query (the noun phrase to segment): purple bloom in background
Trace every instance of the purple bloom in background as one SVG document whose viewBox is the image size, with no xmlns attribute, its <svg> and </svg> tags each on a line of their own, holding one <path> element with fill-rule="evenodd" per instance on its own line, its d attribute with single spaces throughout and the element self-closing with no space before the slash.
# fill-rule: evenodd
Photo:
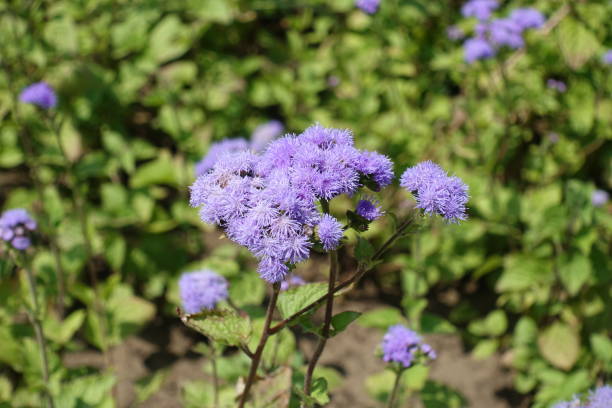
<svg viewBox="0 0 612 408">
<path fill-rule="evenodd" d="M 320 223 L 318 225 L 318 235 L 324 249 L 328 251 L 336 249 L 339 245 L 340 241 L 343 236 L 343 230 L 342 225 L 337 219 L 332 216 L 328 214 L 324 214 L 321 219 Z"/>
<path fill-rule="evenodd" d="M 292 287 L 301 286 L 305 284 L 306 282 L 304 279 L 297 275 L 290 275 L 290 276 L 281 282 L 281 285 L 280 290 L 283 291 L 287 290 Z"/>
<path fill-rule="evenodd" d="M 530 29 L 536 29 L 541 28 L 544 24 L 546 20 L 544 16 L 541 12 L 536 9 L 532 8 L 520 8 L 515 10 L 510 14 L 510 19 L 520 26 L 521 30 Z"/>
<path fill-rule="evenodd" d="M 467 39 L 464 43 L 464 58 L 467 63 L 472 63 L 477 60 L 481 60 L 490 58 L 495 56 L 496 52 L 489 42 L 488 42 L 483 38 L 477 37 Z"/>
<path fill-rule="evenodd" d="M 559 142 L 560 138 L 558 134 L 554 132 L 549 132 L 547 136 L 550 143 L 555 144 Z"/>
<path fill-rule="evenodd" d="M 181 276 L 178 283 L 180 295 L 183 307 L 187 313 L 191 314 L 198 313 L 204 310 L 214 309 L 218 303 L 228 298 L 228 281 L 220 275 L 207 269 L 200 271 L 185 273 Z"/>
<path fill-rule="evenodd" d="M 373 221 L 375 220 L 384 214 L 379 205 L 378 200 L 371 198 L 367 197 L 362 199 L 357 203 L 355 212 L 360 216 L 364 218 L 369 221 Z"/>
<path fill-rule="evenodd" d="M 597 207 L 601 207 L 605 205 L 608 201 L 609 199 L 609 195 L 606 191 L 599 189 L 597 189 L 592 193 L 591 200 L 593 206 Z"/>
<path fill-rule="evenodd" d="M 602 57 L 602 62 L 607 65 L 612 65 L 612 50 L 609 50 L 605 52 Z"/>
<path fill-rule="evenodd" d="M 561 93 L 563 93 L 567 91 L 567 87 L 565 83 L 562 81 L 554 79 L 553 80 L 552 78 L 547 80 L 547 88 L 555 90 Z"/>
<path fill-rule="evenodd" d="M 57 97 L 53 88 L 45 82 L 38 82 L 30 85 L 23 89 L 19 95 L 19 99 L 21 102 L 33 104 L 45 109 L 49 109 L 55 107 L 57 103 Z"/>
<path fill-rule="evenodd" d="M 340 83 L 341 82 L 339 77 L 335 75 L 330 75 L 327 80 L 327 85 L 330 87 L 335 87 L 339 85 Z"/>
<path fill-rule="evenodd" d="M 447 37 L 452 40 L 457 40 L 462 39 L 465 35 L 464 31 L 459 27 L 454 25 L 447 28 Z"/>
<path fill-rule="evenodd" d="M 16 249 L 21 250 L 27 249 L 32 244 L 28 234 L 37 229 L 37 223 L 33 220 L 25 209 L 17 208 L 5 211 L 0 218 L 0 238 L 8 243 Z"/>
<path fill-rule="evenodd" d="M 251 147 L 253 150 L 258 152 L 264 150 L 267 145 L 272 141 L 281 136 L 284 129 L 284 125 L 280 121 L 274 120 L 270 121 L 256 127 L 251 136 Z"/>
<path fill-rule="evenodd" d="M 211 144 L 207 154 L 200 161 L 195 164 L 195 173 L 197 177 L 209 171 L 224 154 L 248 150 L 249 146 L 248 142 L 244 139 L 240 138 L 228 139 Z"/>
<path fill-rule="evenodd" d="M 470 0 L 462 6 L 461 12 L 464 17 L 474 17 L 480 20 L 487 20 L 491 15 L 493 11 L 497 9 L 499 5 L 496 0 Z"/>
<path fill-rule="evenodd" d="M 513 49 L 517 49 L 524 46 L 524 41 L 522 35 L 522 28 L 514 21 L 510 19 L 495 19 L 488 26 L 488 33 L 490 41 L 497 46 L 507 46 Z"/>
<path fill-rule="evenodd" d="M 382 341 L 383 360 L 386 362 L 395 362 L 400 364 L 406 369 L 412 365 L 417 353 L 421 353 L 431 359 L 436 359 L 436 352 L 427 344 L 423 343 L 421 337 L 415 332 L 400 324 L 389 327 L 389 328 Z"/>
<path fill-rule="evenodd" d="M 356 0 L 355 5 L 364 12 L 369 14 L 373 14 L 377 12 L 378 9 L 380 4 L 380 0 Z"/>
<path fill-rule="evenodd" d="M 456 222 L 467 219 L 466 209 L 466 205 L 469 198 L 468 193 L 468 187 L 462 180 L 457 177 L 449 177 L 441 167 L 430 161 L 426 161 L 407 169 L 403 174 L 400 181 L 400 185 L 416 195 L 417 207 L 423 209 L 427 215 L 439 214 L 451 222 Z"/>
<path fill-rule="evenodd" d="M 612 386 L 608 385 L 604 385 L 594 390 L 589 393 L 588 402 L 587 408 L 608 408 L 612 407 Z"/>
<path fill-rule="evenodd" d="M 571 401 L 563 402 L 558 403 L 551 408 L 586 408 L 581 405 L 580 399 L 575 396 L 574 396 Z"/>
</svg>

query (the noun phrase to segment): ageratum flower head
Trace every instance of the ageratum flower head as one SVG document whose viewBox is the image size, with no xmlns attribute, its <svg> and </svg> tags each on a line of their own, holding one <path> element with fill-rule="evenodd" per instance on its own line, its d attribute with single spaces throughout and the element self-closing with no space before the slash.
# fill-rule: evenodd
<svg viewBox="0 0 612 408">
<path fill-rule="evenodd" d="M 602 57 L 602 62 L 607 65 L 612 65 L 612 50 L 609 50 L 605 52 Z"/>
<path fill-rule="evenodd" d="M 596 207 L 601 207 L 605 205 L 608 201 L 609 199 L 609 195 L 606 191 L 598 189 L 592 192 L 591 199 L 592 205 Z"/>
<path fill-rule="evenodd" d="M 494 19 L 488 26 L 488 34 L 490 42 L 497 47 L 506 46 L 512 49 L 517 49 L 524 46 L 524 41 L 522 35 L 522 26 L 510 18 L 505 18 L 503 19 Z"/>
<path fill-rule="evenodd" d="M 464 17 L 474 17 L 481 21 L 489 19 L 493 11 L 497 9 L 500 6 L 496 0 L 470 0 L 462 6 L 461 12 Z"/>
<path fill-rule="evenodd" d="M 191 187 L 190 205 L 200 208 L 200 217 L 204 222 L 219 225 L 225 232 L 227 237 L 250 250 L 259 260 L 258 271 L 261 277 L 269 282 L 280 282 L 285 278 L 290 266 L 307 259 L 318 235 L 326 250 L 333 248 L 342 237 L 342 232 L 325 217 L 319 211 L 317 203 L 323 200 L 328 201 L 341 194 L 352 195 L 366 185 L 374 189 L 385 188 L 393 179 L 392 162 L 386 157 L 373 152 L 360 151 L 353 146 L 353 139 L 350 131 L 313 125 L 299 135 L 288 135 L 270 143 L 262 155 L 251 151 L 234 152 L 222 155 L 210 170 L 199 177 Z"/>
<path fill-rule="evenodd" d="M 436 359 L 436 354 L 432 348 L 427 344 L 423 343 L 421 337 L 415 332 L 400 324 L 389 327 L 384 337 L 381 346 L 383 354 L 383 361 L 398 363 L 405 368 L 410 368 L 415 362 L 415 360 L 420 354 L 430 359 Z"/>
<path fill-rule="evenodd" d="M 459 27 L 454 25 L 449 27 L 448 26 L 446 33 L 447 33 L 447 37 L 452 40 L 457 40 L 462 39 L 465 35 L 464 31 Z"/>
<path fill-rule="evenodd" d="M 375 220 L 385 213 L 381 209 L 379 201 L 374 198 L 369 197 L 365 197 L 359 201 L 356 206 L 355 213 L 362 217 L 371 222 Z"/>
<path fill-rule="evenodd" d="M 509 18 L 519 26 L 521 30 L 530 29 L 537 29 L 541 28 L 544 24 L 546 20 L 544 16 L 541 12 L 536 9 L 532 8 L 520 8 L 512 11 Z"/>
<path fill-rule="evenodd" d="M 33 220 L 25 209 L 17 208 L 5 211 L 0 218 L 0 238 L 11 245 L 14 248 L 18 250 L 26 250 L 31 244 L 30 233 L 37 229 L 37 223 Z"/>
<path fill-rule="evenodd" d="M 277 138 L 281 136 L 284 130 L 284 125 L 280 121 L 274 120 L 265 123 L 258 126 L 253 132 L 251 136 L 251 142 L 250 146 L 253 150 L 258 152 L 264 150 L 267 145 L 272 141 Z"/>
<path fill-rule="evenodd" d="M 28 86 L 22 90 L 19 96 L 19 101 L 36 105 L 44 109 L 49 109 L 55 107 L 57 103 L 57 97 L 53 88 L 45 82 L 37 82 Z"/>
<path fill-rule="evenodd" d="M 464 58 L 466 62 L 470 64 L 478 60 L 482 60 L 491 58 L 496 55 L 496 51 L 492 45 L 488 41 L 482 37 L 474 37 L 467 39 L 464 43 Z"/>
<path fill-rule="evenodd" d="M 575 396 L 569 401 L 557 403 L 553 408 L 607 408 L 612 407 L 612 386 L 608 385 L 605 385 L 590 391 L 587 395 Z"/>
<path fill-rule="evenodd" d="M 226 279 L 220 275 L 209 270 L 203 270 L 194 272 L 184 273 L 179 280 L 179 291 L 183 307 L 187 313 L 192 314 L 198 313 L 204 310 L 214 309 L 218 303 L 228 298 L 228 283 Z"/>
<path fill-rule="evenodd" d="M 249 149 L 249 144 L 245 139 L 239 138 L 234 139 L 228 139 L 211 144 L 207 154 L 200 161 L 195 164 L 195 171 L 196 177 L 208 172 L 214 166 L 221 156 L 229 153 L 236 152 L 245 151 Z"/>
<path fill-rule="evenodd" d="M 378 9 L 380 4 L 380 0 L 356 0 L 355 5 L 364 12 L 370 14 L 374 14 L 376 13 Z"/>
<path fill-rule="evenodd" d="M 468 187 L 462 180 L 457 177 L 451 177 L 438 165 L 430 161 L 426 161 L 409 168 L 404 172 L 400 180 L 400 185 L 409 191 L 415 194 L 417 202 L 417 207 L 423 209 L 427 215 L 439 214 L 451 222 L 456 222 L 467 218 L 466 211 L 466 206 L 468 199 Z"/>
<path fill-rule="evenodd" d="M 563 93 L 567 91 L 567 87 L 565 83 L 562 81 L 551 78 L 547 80 L 547 87 L 550 89 L 556 90 L 558 92 Z"/>
<path fill-rule="evenodd" d="M 332 216 L 328 214 L 324 214 L 321 219 L 318 225 L 318 235 L 321 242 L 325 250 L 333 250 L 338 247 L 343 236 L 343 228 L 341 223 L 337 219 Z"/>
<path fill-rule="evenodd" d="M 306 282 L 304 279 L 297 275 L 291 275 L 286 278 L 286 279 L 282 281 L 280 289 L 282 291 L 288 290 L 290 288 L 304 285 Z"/>
</svg>

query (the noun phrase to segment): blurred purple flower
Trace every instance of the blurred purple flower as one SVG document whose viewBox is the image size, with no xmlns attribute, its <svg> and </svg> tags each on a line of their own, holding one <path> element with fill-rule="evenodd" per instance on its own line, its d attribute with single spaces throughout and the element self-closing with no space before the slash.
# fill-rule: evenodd
<svg viewBox="0 0 612 408">
<path fill-rule="evenodd" d="M 290 275 L 290 276 L 281 282 L 281 285 L 280 290 L 283 291 L 287 290 L 292 287 L 301 286 L 307 283 L 304 279 L 297 275 Z"/>
<path fill-rule="evenodd" d="M 559 142 L 560 138 L 558 134 L 554 132 L 550 132 L 547 134 L 548 140 L 551 142 L 549 143 L 555 144 Z"/>
<path fill-rule="evenodd" d="M 32 244 L 29 236 L 32 231 L 36 230 L 37 224 L 25 209 L 18 208 L 5 211 L 0 218 L 0 238 L 18 250 L 25 250 Z"/>
<path fill-rule="evenodd" d="M 457 40 L 462 39 L 465 35 L 464 31 L 459 27 L 454 25 L 447 28 L 447 37 L 452 40 Z"/>
<path fill-rule="evenodd" d="M 602 57 L 602 62 L 607 65 L 612 65 L 612 50 L 609 50 L 605 52 Z"/>
<path fill-rule="evenodd" d="M 257 152 L 263 151 L 268 144 L 272 141 L 276 139 L 281 136 L 284 129 L 284 125 L 280 121 L 272 120 L 256 127 L 251 136 L 251 149 Z"/>
<path fill-rule="evenodd" d="M 49 109 L 55 107 L 57 103 L 57 97 L 53 88 L 45 82 L 38 82 L 30 85 L 23 89 L 19 95 L 19 99 L 21 102 L 33 104 L 45 109 Z"/>
<path fill-rule="evenodd" d="M 375 220 L 384 214 L 379 205 L 378 200 L 368 197 L 363 198 L 357 203 L 355 212 L 362 217 L 369 221 L 373 221 Z"/>
<path fill-rule="evenodd" d="M 496 52 L 489 42 L 488 42 L 483 38 L 477 37 L 467 39 L 464 43 L 464 57 L 466 62 L 470 64 L 477 60 L 481 60 L 490 58 L 495 56 Z"/>
<path fill-rule="evenodd" d="M 383 360 L 386 362 L 395 362 L 400 364 L 405 368 L 411 367 L 418 352 L 431 359 L 436 359 L 436 352 L 427 344 L 423 343 L 421 337 L 415 332 L 400 324 L 390 326 L 382 341 Z"/>
<path fill-rule="evenodd" d="M 536 9 L 532 8 L 520 8 L 515 10 L 510 14 L 510 19 L 516 23 L 522 30 L 529 29 L 536 29 L 541 28 L 544 24 L 546 20 L 544 16 L 541 12 Z"/>
<path fill-rule="evenodd" d="M 234 139 L 228 139 L 213 143 L 211 145 L 207 153 L 200 161 L 195 164 L 195 173 L 196 177 L 204 174 L 214 167 L 216 163 L 223 155 L 235 152 L 246 151 L 249 147 L 248 143 L 245 139 L 239 138 Z"/>
<path fill-rule="evenodd" d="M 565 83 L 562 81 L 554 79 L 553 80 L 552 78 L 547 80 L 547 88 L 555 90 L 561 93 L 563 93 L 567 91 L 567 87 Z"/>
<path fill-rule="evenodd" d="M 379 7 L 380 3 L 381 0 L 356 0 L 355 5 L 364 12 L 368 14 L 372 14 L 376 13 Z"/>
<path fill-rule="evenodd" d="M 608 385 L 604 385 L 590 392 L 588 398 L 588 403 L 587 408 L 608 408 L 612 407 L 612 386 Z"/>
<path fill-rule="evenodd" d="M 480 20 L 487 20 L 491 16 L 492 12 L 500 6 L 496 0 L 470 0 L 462 6 L 461 12 L 464 17 L 474 17 Z"/>
<path fill-rule="evenodd" d="M 524 43 L 521 26 L 511 19 L 495 19 L 488 26 L 488 33 L 491 43 L 497 46 L 507 46 L 513 49 L 517 49 L 523 47 Z"/>
<path fill-rule="evenodd" d="M 185 273 L 180 277 L 178 285 L 181 299 L 183 307 L 187 313 L 192 314 L 198 313 L 204 310 L 214 309 L 219 302 L 227 299 L 228 295 L 228 281 L 221 275 L 206 269 L 200 271 Z"/>
<path fill-rule="evenodd" d="M 330 75 L 327 80 L 327 85 L 330 87 L 335 87 L 339 85 L 340 83 L 341 82 L 339 77 L 335 75 Z"/>
<path fill-rule="evenodd" d="M 608 201 L 609 199 L 609 194 L 605 191 L 600 189 L 596 189 L 598 190 L 593 191 L 591 198 L 592 205 L 596 207 L 601 207 L 605 205 Z"/>
</svg>

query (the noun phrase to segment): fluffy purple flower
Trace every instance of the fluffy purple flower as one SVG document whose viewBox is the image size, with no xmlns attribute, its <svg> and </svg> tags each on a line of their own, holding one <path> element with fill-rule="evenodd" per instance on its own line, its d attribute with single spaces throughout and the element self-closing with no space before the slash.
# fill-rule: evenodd
<svg viewBox="0 0 612 408">
<path fill-rule="evenodd" d="M 281 282 L 281 285 L 280 290 L 283 291 L 287 290 L 292 287 L 301 286 L 305 284 L 306 282 L 304 279 L 297 275 L 291 275 Z"/>
<path fill-rule="evenodd" d="M 547 88 L 552 89 L 562 93 L 566 92 L 567 88 L 566 84 L 562 81 L 554 79 L 551 79 L 553 78 L 547 80 Z"/>
<path fill-rule="evenodd" d="M 541 28 L 544 24 L 546 20 L 544 16 L 541 12 L 536 9 L 532 8 L 520 8 L 515 10 L 510 14 L 510 19 L 520 26 L 521 30 L 530 29 L 536 29 Z"/>
<path fill-rule="evenodd" d="M 602 57 L 602 62 L 607 65 L 612 65 L 612 50 L 609 50 L 605 52 Z"/>
<path fill-rule="evenodd" d="M 400 181 L 400 185 L 416 195 L 417 207 L 423 209 L 426 214 L 430 215 L 439 214 L 451 222 L 456 222 L 467 219 L 466 210 L 466 206 L 468 199 L 468 187 L 462 180 L 457 177 L 449 177 L 441 167 L 430 161 L 426 161 L 407 169 L 402 176 Z"/>
<path fill-rule="evenodd" d="M 415 358 L 419 353 L 431 359 L 436 359 L 436 352 L 427 344 L 423 343 L 421 337 L 415 332 L 400 324 L 389 327 L 389 328 L 383 339 L 382 344 L 383 360 L 386 362 L 393 362 L 401 364 L 405 368 L 409 368 L 413 363 Z"/>
<path fill-rule="evenodd" d="M 377 12 L 378 9 L 380 4 L 380 0 L 356 0 L 355 5 L 364 12 L 369 14 L 373 14 Z"/>
<path fill-rule="evenodd" d="M 481 21 L 489 19 L 493 11 L 497 9 L 500 6 L 496 0 L 470 0 L 462 6 L 461 12 L 464 17 L 474 17 Z"/>
<path fill-rule="evenodd" d="M 272 120 L 256 127 L 251 136 L 251 149 L 258 152 L 264 150 L 267 145 L 271 142 L 276 139 L 281 135 L 284 130 L 284 126 L 281 122 L 276 120 Z"/>
<path fill-rule="evenodd" d="M 612 407 L 612 386 L 608 385 L 604 385 L 590 392 L 588 398 L 588 403 L 587 408 L 608 408 Z"/>
<path fill-rule="evenodd" d="M 25 250 L 32 244 L 29 236 L 32 231 L 36 230 L 37 224 L 30 216 L 28 212 L 25 209 L 17 208 L 5 211 L 0 218 L 0 238 L 16 249 L 21 250 Z"/>
<path fill-rule="evenodd" d="M 342 225 L 337 219 L 332 216 L 328 214 L 324 214 L 321 219 L 320 223 L 318 225 L 318 233 L 319 239 L 323 245 L 323 248 L 328 251 L 336 249 L 338 247 L 343 236 L 343 230 Z"/>
<path fill-rule="evenodd" d="M 228 283 L 225 278 L 209 270 L 200 270 L 202 271 L 191 272 L 182 274 L 178 283 L 180 295 L 183 307 L 187 313 L 192 314 L 198 313 L 204 310 L 214 309 L 218 303 L 228 298 Z"/>
<path fill-rule="evenodd" d="M 447 37 L 452 40 L 457 40 L 462 39 L 465 35 L 464 31 L 459 27 L 454 25 L 449 27 L 448 26 L 446 33 L 447 33 Z"/>
<path fill-rule="evenodd" d="M 591 198 L 592 205 L 596 207 L 601 207 L 605 205 L 608 201 L 609 199 L 609 194 L 605 191 L 600 189 L 596 189 L 598 190 L 593 191 Z"/>
<path fill-rule="evenodd" d="M 22 90 L 19 96 L 19 101 L 36 105 L 44 109 L 49 109 L 55 107 L 57 103 L 57 97 L 55 91 L 50 85 L 43 81 L 41 82 L 33 83 Z"/>
<path fill-rule="evenodd" d="M 488 41 L 481 37 L 475 37 L 467 39 L 464 43 L 464 58 L 466 62 L 470 64 L 478 60 L 482 60 L 486 59 L 491 58 L 495 56 L 496 52 L 492 45 Z"/>
<path fill-rule="evenodd" d="M 513 20 L 508 18 L 504 19 L 494 19 L 488 26 L 488 36 L 491 43 L 497 46 L 507 46 L 513 49 L 517 49 L 524 46 L 524 41 L 522 35 L 522 27 Z"/>
<path fill-rule="evenodd" d="M 356 206 L 355 213 L 369 221 L 374 221 L 385 213 L 381 209 L 378 200 L 371 198 L 364 198 L 359 201 Z"/>
<path fill-rule="evenodd" d="M 364 175 L 372 179 L 376 183 L 378 187 L 377 191 L 381 188 L 388 186 L 392 181 L 394 177 L 392 161 L 386 156 L 376 152 L 364 151 L 357 157 L 356 166 L 358 171 Z"/>
<path fill-rule="evenodd" d="M 195 173 L 197 177 L 209 171 L 223 155 L 230 153 L 244 151 L 250 147 L 246 139 L 238 138 L 236 139 L 228 139 L 211 144 L 207 154 L 200 161 L 195 164 Z"/>
</svg>

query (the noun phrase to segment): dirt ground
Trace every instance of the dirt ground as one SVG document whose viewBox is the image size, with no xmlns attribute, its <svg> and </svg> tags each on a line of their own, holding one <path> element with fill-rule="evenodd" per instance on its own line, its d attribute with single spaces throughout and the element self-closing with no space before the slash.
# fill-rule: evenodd
<svg viewBox="0 0 612 408">
<path fill-rule="evenodd" d="M 114 392 L 121 408 L 138 406 L 150 408 L 181 408 L 180 395 L 182 383 L 196 379 L 206 379 L 202 368 L 206 360 L 188 349 L 197 341 L 197 336 L 182 326 L 178 319 L 172 323 L 159 319 L 137 336 L 133 336 L 111 351 L 112 362 L 118 376 L 118 384 Z M 527 406 L 518 395 L 512 395 L 512 374 L 504 367 L 500 354 L 483 360 L 476 360 L 464 350 L 461 340 L 457 335 L 432 335 L 425 338 L 438 352 L 438 358 L 432 365 L 430 378 L 459 391 L 465 398 L 469 408 L 523 408 Z M 375 329 L 365 328 L 353 323 L 342 335 L 329 340 L 320 363 L 339 369 L 344 375 L 344 383 L 333 392 L 329 407 L 374 408 L 381 405 L 369 397 L 365 390 L 364 381 L 370 375 L 384 370 L 384 363 L 372 353 L 381 340 L 381 332 Z M 139 406 L 135 404 L 135 382 L 152 372 L 161 369 L 169 370 L 161 389 Z M 76 352 L 65 356 L 65 363 L 70 366 L 101 366 L 103 361 L 98 352 Z M 306 356 L 310 356 L 314 345 L 314 340 L 310 338 L 298 338 L 299 347 Z M 364 309 L 363 303 L 346 302 L 338 305 L 337 311 Z M 411 403 L 411 408 L 419 406 Z"/>
</svg>

